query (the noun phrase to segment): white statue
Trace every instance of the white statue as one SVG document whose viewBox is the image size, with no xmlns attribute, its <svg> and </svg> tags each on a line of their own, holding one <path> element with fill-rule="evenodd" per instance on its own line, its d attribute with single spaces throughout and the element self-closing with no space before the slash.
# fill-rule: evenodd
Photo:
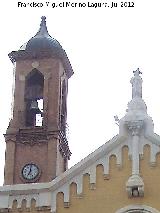
<svg viewBox="0 0 160 213">
<path fill-rule="evenodd" d="M 139 69 L 139 68 L 135 71 L 133 71 L 134 75 L 134 78 L 133 76 L 130 82 L 132 85 L 132 98 L 138 97 L 142 98 L 142 77 L 141 79 L 140 74 L 142 74 Z"/>
</svg>

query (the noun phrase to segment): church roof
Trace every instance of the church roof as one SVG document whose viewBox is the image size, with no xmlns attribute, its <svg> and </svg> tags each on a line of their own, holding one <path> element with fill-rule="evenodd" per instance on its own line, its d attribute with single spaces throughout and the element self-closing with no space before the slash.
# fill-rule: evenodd
<svg viewBox="0 0 160 213">
<path fill-rule="evenodd" d="M 41 22 L 40 27 L 38 31 L 35 36 L 32 37 L 29 41 L 22 45 L 18 51 L 11 51 L 13 52 L 9 53 L 9 57 L 11 60 L 13 62 L 18 61 L 16 60 L 35 58 L 53 57 L 57 57 L 61 59 L 62 59 L 63 64 L 66 71 L 67 76 L 69 77 L 73 74 L 73 70 L 71 66 L 70 62 L 67 55 L 65 51 L 62 47 L 60 43 L 55 39 L 50 36 L 47 29 L 46 22 L 46 17 L 44 16 L 41 17 Z"/>
</svg>

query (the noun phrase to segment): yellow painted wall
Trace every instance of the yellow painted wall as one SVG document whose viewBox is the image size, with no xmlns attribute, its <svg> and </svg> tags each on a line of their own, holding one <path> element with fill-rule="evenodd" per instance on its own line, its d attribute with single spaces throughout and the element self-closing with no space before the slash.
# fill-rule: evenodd
<svg viewBox="0 0 160 213">
<path fill-rule="evenodd" d="M 125 186 L 126 182 L 131 174 L 131 161 L 129 160 L 127 147 L 123 148 L 123 165 L 121 169 L 116 166 L 116 159 L 113 155 L 110 159 L 110 180 L 104 180 L 103 175 L 103 166 L 99 165 L 97 168 L 97 174 L 96 189 L 92 190 L 90 188 L 89 179 L 89 175 L 85 175 L 83 181 L 83 193 L 82 197 L 78 197 L 76 193 L 76 184 L 71 184 L 70 191 L 70 203 L 68 208 L 64 208 L 63 193 L 59 193 L 57 197 L 57 213 L 115 213 L 117 210 L 129 205 L 134 204 L 136 205 L 141 204 L 149 206 L 158 210 L 160 210 L 160 154 L 157 158 L 157 163 L 155 167 L 151 167 L 149 163 L 150 155 L 150 149 L 147 145 L 144 150 L 144 156 L 140 163 L 140 167 L 141 175 L 144 181 L 145 187 L 145 194 L 143 198 L 128 198 Z"/>
<path fill-rule="evenodd" d="M 144 149 L 144 155 L 140 162 L 140 172 L 144 182 L 144 197 L 138 198 L 128 198 L 126 190 L 126 183 L 128 179 L 131 174 L 131 161 L 128 156 L 128 148 L 124 146 L 122 153 L 123 165 L 120 169 L 116 164 L 116 157 L 111 155 L 110 160 L 110 172 L 109 179 L 105 179 L 103 175 L 103 166 L 98 164 L 97 169 L 97 178 L 95 186 L 95 190 L 92 184 L 92 190 L 89 181 L 89 174 L 84 175 L 83 180 L 83 192 L 81 196 L 78 196 L 76 192 L 76 184 L 72 183 L 70 186 L 70 200 L 69 205 L 63 201 L 63 193 L 58 193 L 57 198 L 57 213 L 115 213 L 117 210 L 132 204 L 137 205 L 142 204 L 156 209 L 160 211 L 160 154 L 157 155 L 157 161 L 155 167 L 151 166 L 149 162 L 150 158 L 150 147 L 146 146 Z M 37 211 L 43 213 L 47 213 L 51 212 L 50 207 L 44 207 L 39 209 L 35 207 L 34 201 L 32 201 L 32 207 L 27 209 L 24 202 L 21 209 L 17 209 L 15 201 L 13 207 L 10 211 L 16 213 L 21 212 L 28 213 L 26 212 L 36 213 Z"/>
</svg>

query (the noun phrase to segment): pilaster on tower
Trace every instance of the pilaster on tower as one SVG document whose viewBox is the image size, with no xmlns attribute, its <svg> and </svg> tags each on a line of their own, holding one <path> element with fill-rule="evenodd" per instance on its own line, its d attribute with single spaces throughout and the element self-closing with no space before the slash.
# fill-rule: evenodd
<svg viewBox="0 0 160 213">
<path fill-rule="evenodd" d="M 29 183 L 36 182 L 46 182 L 50 181 L 67 169 L 67 163 L 71 154 L 66 136 L 67 108 L 68 79 L 72 76 L 73 72 L 70 62 L 65 51 L 57 40 L 51 37 L 48 32 L 46 24 L 46 18 L 43 15 L 39 29 L 35 36 L 33 37 L 17 51 L 13 51 L 9 53 L 9 57 L 16 66 L 15 77 L 14 103 L 13 110 L 13 117 L 5 134 L 6 148 L 5 175 L 5 184 Z"/>
</svg>

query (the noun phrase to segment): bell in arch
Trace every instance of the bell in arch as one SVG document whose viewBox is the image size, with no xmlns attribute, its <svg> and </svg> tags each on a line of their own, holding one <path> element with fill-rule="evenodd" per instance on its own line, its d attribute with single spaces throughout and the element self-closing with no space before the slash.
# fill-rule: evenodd
<svg viewBox="0 0 160 213">
<path fill-rule="evenodd" d="M 33 100 L 31 103 L 30 108 L 31 111 L 34 111 L 35 114 L 41 114 L 42 113 L 40 109 L 39 110 L 38 101 L 37 100 Z"/>
</svg>

